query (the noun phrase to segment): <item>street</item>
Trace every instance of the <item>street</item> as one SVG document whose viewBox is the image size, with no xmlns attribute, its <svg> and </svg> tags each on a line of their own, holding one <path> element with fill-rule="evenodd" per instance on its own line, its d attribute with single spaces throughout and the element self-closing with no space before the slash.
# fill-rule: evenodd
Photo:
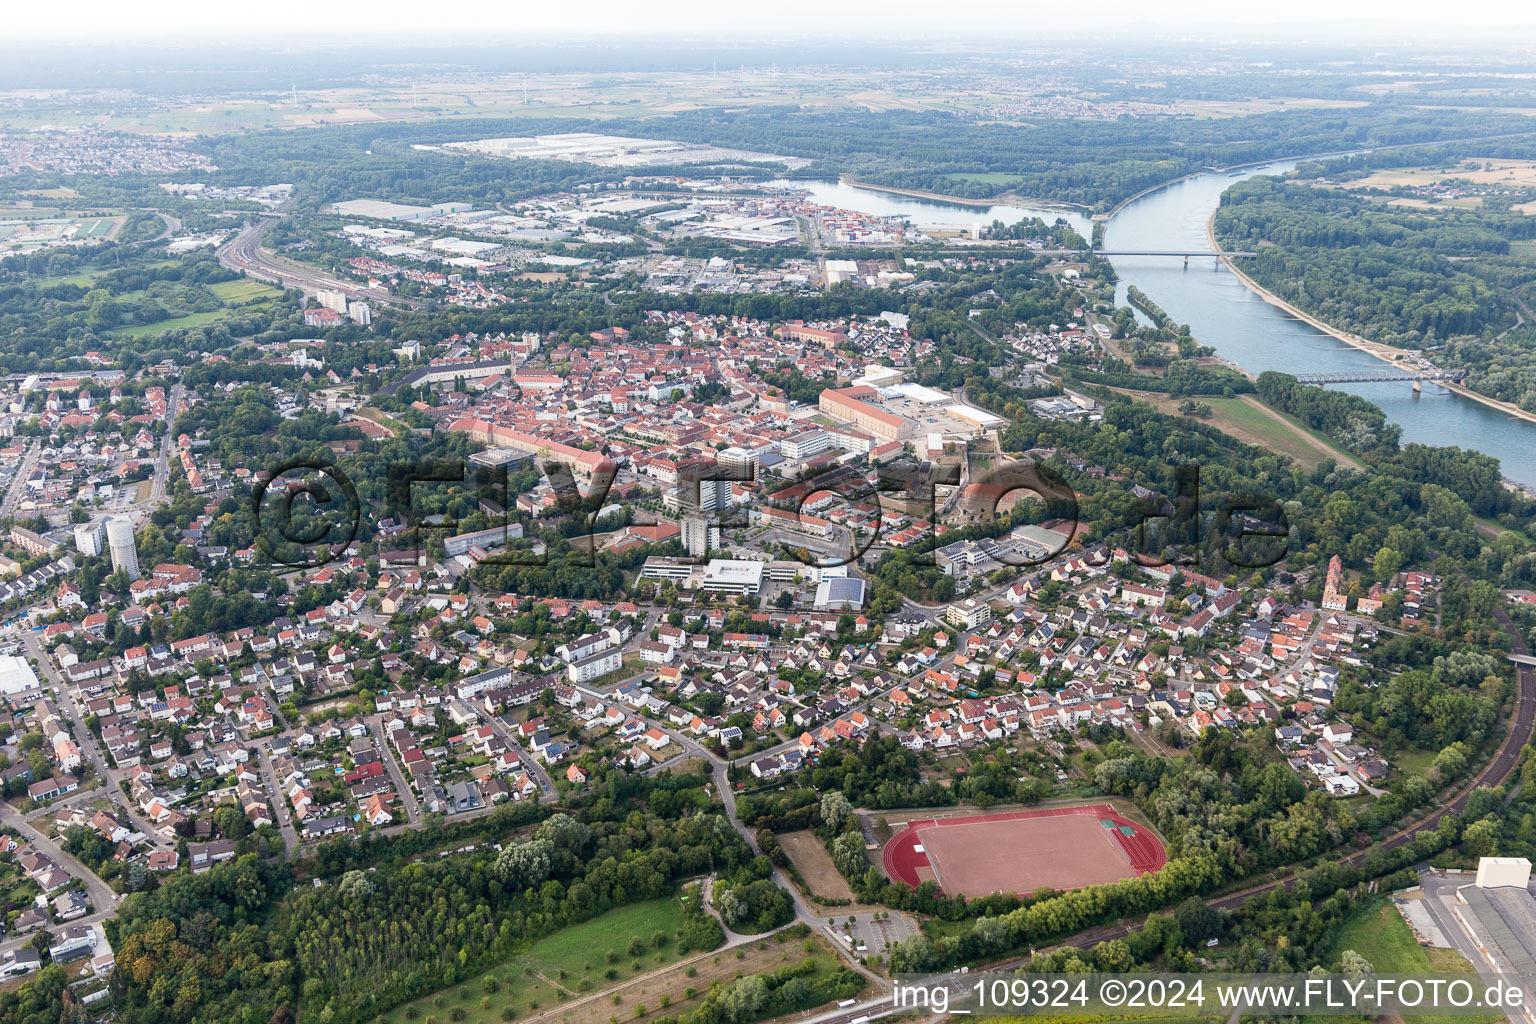
<svg viewBox="0 0 1536 1024">
<path fill-rule="evenodd" d="M 71 721 L 71 731 L 77 745 L 83 754 L 89 757 L 97 775 L 106 785 L 107 795 L 122 807 L 137 830 L 145 834 L 151 847 L 171 848 L 172 844 L 157 832 L 153 823 L 143 816 L 131 802 L 123 798 L 119 785 L 122 773 L 109 768 L 99 743 L 86 726 L 83 712 L 78 703 L 73 690 L 59 673 L 52 658 L 43 651 L 38 634 L 29 632 L 25 637 L 26 651 L 41 668 L 47 681 L 51 685 L 63 711 Z"/>
<path fill-rule="evenodd" d="M 382 728 L 383 714 L 375 714 L 365 719 L 398 795 L 407 812 L 407 819 L 410 824 L 418 824 L 423 816 L 419 803 L 400 766 L 393 750 L 387 741 Z"/>
<path fill-rule="evenodd" d="M 12 515 L 21 496 L 25 492 L 27 480 L 42 448 L 42 439 L 34 439 L 28 446 L 26 453 L 18 465 L 8 485 L 3 499 L 0 499 L 0 517 Z"/>
</svg>

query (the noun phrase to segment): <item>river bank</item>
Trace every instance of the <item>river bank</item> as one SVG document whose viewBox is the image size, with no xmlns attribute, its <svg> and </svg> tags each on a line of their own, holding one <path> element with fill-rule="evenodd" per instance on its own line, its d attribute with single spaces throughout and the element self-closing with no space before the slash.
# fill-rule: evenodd
<svg viewBox="0 0 1536 1024">
<path fill-rule="evenodd" d="M 918 190 L 869 183 L 856 180 L 847 175 L 839 175 L 839 183 L 850 187 L 936 202 L 978 207 L 1011 206 L 1029 209 L 1033 208 L 1059 210 L 1066 212 L 1085 213 L 1088 208 L 1084 206 L 1060 201 L 1020 197 L 1009 194 L 987 199 L 974 199 Z"/>
<path fill-rule="evenodd" d="M 1184 181 L 1191 180 L 1209 172 L 1203 170 L 1197 171 L 1145 188 L 1117 203 L 1112 209 L 1105 213 L 1097 213 L 1092 216 L 1092 220 L 1096 223 L 1106 223 L 1112 221 L 1115 216 L 1132 203 Z"/>
<path fill-rule="evenodd" d="M 1251 291 L 1268 303 L 1325 334 L 1394 366 L 1400 365 L 1403 358 L 1417 354 L 1411 351 L 1373 342 L 1335 327 L 1307 313 L 1271 292 L 1236 267 L 1233 260 L 1224 256 L 1217 256 L 1232 274 Z M 1435 382 L 1452 392 L 1525 422 L 1536 423 L 1536 413 L 1528 412 L 1511 403 L 1504 402 L 1476 392 L 1462 385 L 1444 381 Z M 1206 221 L 1206 238 L 1214 254 L 1221 252 L 1214 235 L 1213 225 L 1215 210 Z"/>
<path fill-rule="evenodd" d="M 1251 376 L 1270 369 L 1288 373 L 1323 372 L 1356 373 L 1384 365 L 1381 355 L 1271 300 L 1241 273 L 1222 274 L 1219 258 L 1195 268 L 1170 259 L 1121 255 L 1108 258 L 1118 274 L 1117 303 L 1126 306 L 1125 291 L 1134 284 L 1179 323 L 1191 325 L 1193 336 L 1216 351 L 1201 364 L 1230 366 Z M 1415 392 L 1403 385 L 1365 382 L 1336 388 L 1366 397 L 1402 428 L 1405 441 L 1478 450 L 1499 459 L 1508 478 L 1536 487 L 1536 440 L 1531 419 L 1482 396 L 1437 387 Z M 1232 173 L 1235 168 L 1167 183 L 1121 209 L 1107 228 L 1105 247 L 1136 251 L 1172 249 L 1216 253 L 1206 233 L 1208 218 L 1234 180 L 1253 173 L 1286 174 L 1295 164 L 1279 161 Z M 1025 216 L 1065 216 L 1085 238 L 1094 226 L 1082 213 L 1025 210 L 1015 206 L 979 207 L 858 188 L 823 179 L 805 183 L 819 203 L 881 216 L 906 216 L 918 223 L 966 228 L 998 217 L 1009 224 Z"/>
</svg>

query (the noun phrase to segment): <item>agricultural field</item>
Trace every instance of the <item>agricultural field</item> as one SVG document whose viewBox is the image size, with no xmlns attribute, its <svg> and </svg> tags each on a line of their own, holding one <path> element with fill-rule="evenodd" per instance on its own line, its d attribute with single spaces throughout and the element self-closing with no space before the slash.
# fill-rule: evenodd
<svg viewBox="0 0 1536 1024">
<path fill-rule="evenodd" d="M 1253 97 L 1232 100 L 1198 99 L 1186 99 L 1178 101 L 1177 110 L 1203 117 L 1220 118 L 1249 116 L 1258 114 L 1307 109 L 1332 109 L 1345 110 L 1367 106 L 1369 101 L 1304 97 L 1281 97 L 1265 98 Z"/>
<path fill-rule="evenodd" d="M 110 234 L 116 222 L 114 218 L 95 218 L 81 221 L 80 226 L 76 229 L 75 238 L 82 240 L 102 239 Z"/>
<path fill-rule="evenodd" d="M 163 105 L 147 95 L 114 105 L 108 113 L 83 96 L 80 107 L 33 111 L 17 108 L 0 111 L 0 129 L 27 130 L 47 125 L 88 123 L 123 132 L 185 137 L 256 130 L 469 117 L 541 117 L 553 119 L 651 116 L 722 105 L 755 106 L 799 101 L 810 91 L 839 105 L 876 111 L 953 108 L 955 96 L 943 87 L 911 89 L 910 83 L 872 84 L 867 73 L 788 71 L 765 77 L 759 69 L 722 69 L 717 74 L 694 72 L 579 74 L 555 73 L 506 75 L 377 86 L 298 90 Z M 1007 99 L 978 91 L 967 98 L 977 102 Z"/>
<path fill-rule="evenodd" d="M 73 214 L 55 209 L 35 207 L 6 207 L 0 210 L 0 255 L 16 252 L 24 252 L 68 244 L 82 244 L 109 240 L 124 222 L 126 217 L 95 214 Z"/>
<path fill-rule="evenodd" d="M 1536 161 L 1524 161 L 1505 158 L 1484 158 L 1474 157 L 1458 161 L 1455 167 L 1390 168 L 1377 171 L 1368 176 L 1348 182 L 1347 186 L 1352 188 L 1367 187 L 1390 188 L 1401 186 L 1415 187 L 1432 185 L 1449 178 L 1462 179 L 1477 184 L 1501 184 L 1519 187 L 1536 187 Z M 1463 165 L 1477 162 L 1477 170 L 1463 169 Z M 1492 168 L 1484 171 L 1483 167 L 1490 164 Z"/>
</svg>

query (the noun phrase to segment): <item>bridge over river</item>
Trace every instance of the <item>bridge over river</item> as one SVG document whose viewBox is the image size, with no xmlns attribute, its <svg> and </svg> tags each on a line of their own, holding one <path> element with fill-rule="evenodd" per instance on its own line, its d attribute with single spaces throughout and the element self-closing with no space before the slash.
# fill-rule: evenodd
<svg viewBox="0 0 1536 1024">
<path fill-rule="evenodd" d="M 1459 382 L 1465 379 L 1468 373 L 1464 370 L 1446 370 L 1442 369 L 1402 367 L 1382 370 L 1368 370 L 1305 374 L 1294 374 L 1298 382 L 1315 385 L 1412 381 L 1416 384 L 1425 380 L 1449 380 Z"/>
</svg>

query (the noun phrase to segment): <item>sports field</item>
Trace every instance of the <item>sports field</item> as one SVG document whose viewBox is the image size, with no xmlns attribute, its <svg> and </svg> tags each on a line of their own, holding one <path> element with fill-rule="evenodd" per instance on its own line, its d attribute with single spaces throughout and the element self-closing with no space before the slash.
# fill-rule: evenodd
<svg viewBox="0 0 1536 1024">
<path fill-rule="evenodd" d="M 1120 815 L 1110 804 L 911 821 L 887 843 L 882 856 L 887 876 L 913 886 L 932 879 L 946 894 L 976 897 L 998 892 L 1026 894 L 1045 888 L 1067 890 L 1107 883 L 1163 868 L 1167 853 L 1156 836 Z"/>
</svg>

